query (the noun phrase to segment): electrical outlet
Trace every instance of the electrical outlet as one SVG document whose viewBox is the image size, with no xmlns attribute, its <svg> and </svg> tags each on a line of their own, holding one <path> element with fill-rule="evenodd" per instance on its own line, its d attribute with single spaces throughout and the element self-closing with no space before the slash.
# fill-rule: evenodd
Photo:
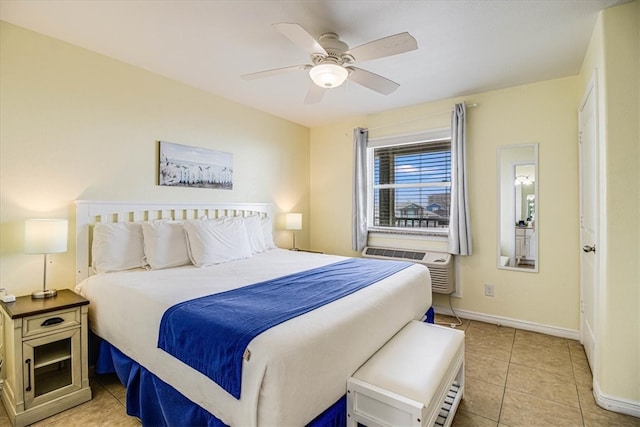
<svg viewBox="0 0 640 427">
<path fill-rule="evenodd" d="M 494 297 L 495 295 L 495 288 L 493 284 L 485 284 L 484 287 L 484 295 L 490 297 Z"/>
</svg>

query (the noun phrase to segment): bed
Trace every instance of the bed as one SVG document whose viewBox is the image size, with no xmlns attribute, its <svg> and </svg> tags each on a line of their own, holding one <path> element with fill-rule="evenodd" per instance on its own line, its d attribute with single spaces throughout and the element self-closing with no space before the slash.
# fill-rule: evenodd
<svg viewBox="0 0 640 427">
<path fill-rule="evenodd" d="M 273 246 L 271 206 L 267 204 L 238 204 L 122 203 L 77 201 L 76 209 L 77 292 L 89 299 L 89 325 L 101 342 L 97 371 L 115 371 L 127 388 L 127 413 L 140 417 L 144 425 L 204 425 L 268 426 L 341 425 L 347 378 L 409 321 L 423 319 L 431 305 L 431 280 L 427 267 L 416 264 L 405 266 L 332 302 L 327 302 L 312 310 L 282 321 L 251 339 L 242 356 L 239 398 L 204 372 L 158 347 L 167 312 L 180 305 L 261 285 L 289 276 L 324 271 L 351 261 L 344 257 L 280 249 Z M 161 250 L 181 246 L 175 239 L 180 237 L 144 232 L 167 224 L 186 235 L 188 262 L 184 262 L 184 252 L 167 254 Z M 209 249 L 212 243 L 189 227 L 214 227 L 226 227 L 218 238 L 225 242 L 213 255 Z M 251 252 L 237 255 L 232 259 L 215 258 L 238 252 L 236 239 L 224 239 L 239 229 L 242 223 Z M 130 248 L 132 240 L 143 245 L 144 261 L 132 267 L 117 258 L 137 258 Z"/>
</svg>

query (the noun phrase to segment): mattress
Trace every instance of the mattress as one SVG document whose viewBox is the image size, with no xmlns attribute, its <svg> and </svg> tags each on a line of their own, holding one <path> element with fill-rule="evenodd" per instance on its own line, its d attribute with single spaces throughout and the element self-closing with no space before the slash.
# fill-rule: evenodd
<svg viewBox="0 0 640 427">
<path fill-rule="evenodd" d="M 234 426 L 298 426 L 306 424 L 346 393 L 346 381 L 361 365 L 410 320 L 420 319 L 431 305 L 430 274 L 425 266 L 416 264 L 357 292 L 267 330 L 249 343 L 250 359 L 242 362 L 242 396 L 237 400 L 208 378 L 157 347 L 160 321 L 165 311 L 177 303 L 341 261 L 344 257 L 274 249 L 245 259 L 205 268 L 185 267 L 152 271 L 138 270 L 90 276 L 77 286 L 76 291 L 90 300 L 89 315 L 90 326 L 94 332 L 191 400 L 227 424 Z"/>
</svg>

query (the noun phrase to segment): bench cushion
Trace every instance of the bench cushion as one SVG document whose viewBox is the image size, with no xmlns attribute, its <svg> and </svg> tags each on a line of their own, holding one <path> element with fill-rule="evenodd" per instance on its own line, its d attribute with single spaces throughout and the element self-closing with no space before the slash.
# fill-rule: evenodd
<svg viewBox="0 0 640 427">
<path fill-rule="evenodd" d="M 401 330 L 355 373 L 353 377 L 386 390 L 389 390 L 418 402 L 429 403 L 436 395 L 441 381 L 446 374 L 452 362 L 458 354 L 464 343 L 464 332 L 436 325 L 416 321 L 412 321 Z"/>
</svg>

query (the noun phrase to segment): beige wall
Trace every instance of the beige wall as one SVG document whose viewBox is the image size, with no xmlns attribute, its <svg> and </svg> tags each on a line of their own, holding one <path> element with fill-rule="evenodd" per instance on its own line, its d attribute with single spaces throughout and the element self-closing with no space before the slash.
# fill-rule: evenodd
<svg viewBox="0 0 640 427">
<path fill-rule="evenodd" d="M 364 119 L 354 118 L 349 120 L 332 125 L 312 129 L 310 136 L 310 158 L 314 160 L 310 161 L 310 190 L 312 195 L 310 203 L 311 216 L 313 223 L 310 236 L 312 248 L 323 252 L 353 256 L 358 254 L 351 251 L 351 237 L 352 233 L 351 218 L 352 194 L 350 190 L 353 172 L 353 129 L 359 125 Z"/>
<path fill-rule="evenodd" d="M 600 216 L 598 316 L 594 388 L 599 397 L 621 399 L 635 404 L 637 412 L 640 401 L 640 253 L 638 245 L 640 238 L 640 173 L 640 109 L 639 105 L 640 81 L 640 4 L 636 2 L 604 10 L 599 17 L 580 73 L 581 91 L 585 90 L 595 70 L 597 70 L 600 156 Z"/>
<path fill-rule="evenodd" d="M 233 202 L 271 202 L 276 212 L 298 211 L 309 217 L 309 132 L 307 128 L 231 102 L 165 78 L 45 36 L 2 22 L 0 28 L 0 284 L 16 295 L 26 294 L 42 286 L 42 256 L 23 254 L 23 221 L 27 218 L 53 217 L 74 219 L 73 200 L 80 199 L 130 201 L 135 200 Z M 170 188 L 156 185 L 158 139 L 233 153 L 234 171 L 234 190 Z M 51 256 L 54 262 L 49 269 L 49 284 L 54 288 L 74 287 L 74 237 L 70 232 L 68 253 Z M 276 230 L 276 242 L 288 248 L 291 237 L 288 232 Z M 308 246 L 308 227 L 297 234 L 300 248 Z M 276 214 L 276 224 L 282 219 Z"/>
<path fill-rule="evenodd" d="M 578 205 L 577 106 L 579 99 L 579 77 L 570 77 L 464 97 L 468 104 L 478 103 L 479 107 L 468 110 L 468 165 L 473 243 L 473 256 L 461 258 L 459 282 L 462 286 L 462 298 L 452 300 L 455 308 L 546 325 L 575 332 L 579 329 L 579 263 Z M 368 117 L 354 118 L 335 125 L 311 129 L 311 214 L 314 222 L 311 234 L 312 248 L 322 251 L 351 255 L 351 233 L 352 131 L 355 126 L 371 127 L 371 137 L 394 133 L 400 134 L 450 126 L 450 114 L 437 114 L 447 110 L 464 98 L 455 98 L 392 111 Z M 539 230 L 540 273 L 525 273 L 497 269 L 497 147 L 539 142 L 539 211 L 537 222 Z M 402 240 L 374 237 L 369 242 L 391 246 L 442 250 L 446 247 L 443 242 L 430 242 L 423 239 Z M 483 296 L 483 283 L 495 284 L 495 298 Z M 445 296 L 435 295 L 434 302 L 443 307 L 449 305 Z M 399 126 L 389 126 L 420 117 L 426 119 Z"/>
</svg>

